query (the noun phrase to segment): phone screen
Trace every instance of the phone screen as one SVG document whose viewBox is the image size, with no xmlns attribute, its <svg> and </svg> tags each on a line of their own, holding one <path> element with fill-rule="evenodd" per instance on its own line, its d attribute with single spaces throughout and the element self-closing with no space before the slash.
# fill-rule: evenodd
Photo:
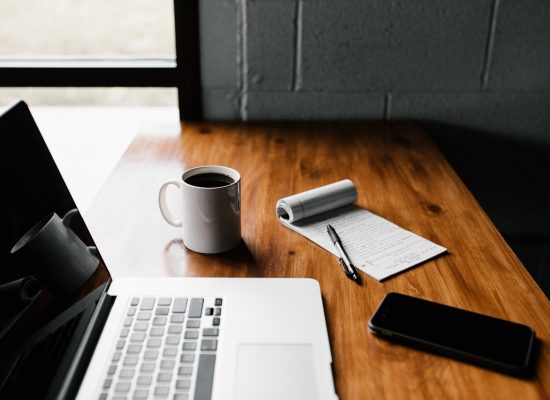
<svg viewBox="0 0 550 400">
<path fill-rule="evenodd" d="M 385 298 L 369 322 L 369 326 L 374 333 L 378 333 L 411 342 L 446 353 L 454 354 L 462 358 L 511 369 L 521 369 L 527 367 L 535 335 L 533 330 L 527 326 L 408 296 L 397 293 L 389 293 Z"/>
</svg>

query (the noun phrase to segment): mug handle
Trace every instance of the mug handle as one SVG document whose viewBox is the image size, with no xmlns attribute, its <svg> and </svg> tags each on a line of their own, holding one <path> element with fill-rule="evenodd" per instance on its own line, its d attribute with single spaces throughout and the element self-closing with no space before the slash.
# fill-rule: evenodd
<svg viewBox="0 0 550 400">
<path fill-rule="evenodd" d="M 173 180 L 171 180 L 164 183 L 161 187 L 159 191 L 159 199 L 158 197 L 160 211 L 164 219 L 171 225 L 177 227 L 182 227 L 182 220 L 175 220 L 173 216 L 168 207 L 166 200 L 166 191 L 168 186 L 173 185 L 180 189 L 180 182 Z"/>
<path fill-rule="evenodd" d="M 70 210 L 63 216 L 62 221 L 63 225 L 64 225 L 69 228 L 71 228 L 71 224 L 72 218 L 79 214 L 79 213 L 78 209 L 75 208 Z"/>
</svg>

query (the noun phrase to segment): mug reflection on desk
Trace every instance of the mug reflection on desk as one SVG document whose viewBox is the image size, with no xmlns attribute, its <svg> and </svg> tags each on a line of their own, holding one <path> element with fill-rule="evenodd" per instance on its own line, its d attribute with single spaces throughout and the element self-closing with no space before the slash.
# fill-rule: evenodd
<svg viewBox="0 0 550 400">
<path fill-rule="evenodd" d="M 22 265 L 27 270 L 37 276 L 40 282 L 52 291 L 59 294 L 68 295 L 72 294 L 86 282 L 96 270 L 99 264 L 99 259 L 96 255 L 98 251 L 93 247 L 88 247 L 71 228 L 71 220 L 78 215 L 78 210 L 74 209 L 66 213 L 62 219 L 57 213 L 52 212 L 38 222 L 25 233 L 13 247 L 10 252 L 12 256 L 17 258 L 16 265 Z"/>
</svg>

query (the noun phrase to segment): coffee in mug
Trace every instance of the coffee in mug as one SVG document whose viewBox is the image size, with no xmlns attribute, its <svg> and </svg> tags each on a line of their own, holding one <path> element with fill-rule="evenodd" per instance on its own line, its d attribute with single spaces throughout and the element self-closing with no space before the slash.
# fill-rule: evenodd
<svg viewBox="0 0 550 400">
<path fill-rule="evenodd" d="M 200 253 L 211 254 L 219 253 L 230 250 L 238 245 L 241 239 L 240 210 L 240 175 L 236 170 L 222 166 L 207 165 L 193 168 L 185 171 L 179 179 L 165 182 L 161 187 L 159 193 L 159 208 L 164 219 L 170 224 L 181 229 L 183 243 L 189 249 Z M 179 188 L 182 219 L 178 220 L 174 218 L 166 202 L 166 192 L 169 185 Z"/>
<path fill-rule="evenodd" d="M 186 183 L 192 186 L 202 187 L 207 188 L 214 188 L 226 186 L 231 184 L 235 182 L 234 179 L 227 175 L 216 173 L 204 173 L 191 176 L 185 180 Z"/>
</svg>

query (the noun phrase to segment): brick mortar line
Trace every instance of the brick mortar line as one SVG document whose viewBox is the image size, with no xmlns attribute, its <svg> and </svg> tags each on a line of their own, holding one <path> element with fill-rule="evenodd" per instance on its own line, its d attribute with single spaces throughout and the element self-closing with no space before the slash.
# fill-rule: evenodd
<svg viewBox="0 0 550 400">
<path fill-rule="evenodd" d="M 498 14 L 500 6 L 501 0 L 494 0 L 491 9 L 489 28 L 489 32 L 487 42 L 485 54 L 483 70 L 481 80 L 481 89 L 484 90 L 488 89 L 490 71 L 492 63 L 492 59 L 495 39 L 497 22 L 498 22 Z"/>
<path fill-rule="evenodd" d="M 303 79 L 302 74 L 302 56 L 303 12 L 303 0 L 297 0 L 295 4 L 294 33 L 294 47 L 293 72 L 291 84 L 291 90 L 295 92 L 300 91 L 302 87 L 302 83 Z"/>
<path fill-rule="evenodd" d="M 238 31 L 238 39 L 240 39 L 240 54 L 237 61 L 240 62 L 240 78 L 241 80 L 239 90 L 239 105 L 238 103 L 239 113 L 241 120 L 246 121 L 247 119 L 248 97 L 248 50 L 247 48 L 248 44 L 247 35 L 248 31 L 247 20 L 247 6 L 246 4 L 247 0 L 240 0 L 240 20 L 237 21 L 240 23 L 240 28 Z"/>
</svg>

